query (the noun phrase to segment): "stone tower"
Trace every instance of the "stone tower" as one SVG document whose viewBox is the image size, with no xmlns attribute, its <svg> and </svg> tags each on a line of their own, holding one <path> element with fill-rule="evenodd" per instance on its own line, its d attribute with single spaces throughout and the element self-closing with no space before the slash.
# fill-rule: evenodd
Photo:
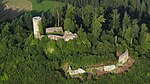
<svg viewBox="0 0 150 84">
<path fill-rule="evenodd" d="M 42 18 L 38 16 L 37 17 L 33 17 L 32 20 L 33 20 L 33 24 L 34 36 L 36 38 L 41 38 L 41 35 L 39 29 L 39 25 L 41 22 L 41 20 Z"/>
</svg>

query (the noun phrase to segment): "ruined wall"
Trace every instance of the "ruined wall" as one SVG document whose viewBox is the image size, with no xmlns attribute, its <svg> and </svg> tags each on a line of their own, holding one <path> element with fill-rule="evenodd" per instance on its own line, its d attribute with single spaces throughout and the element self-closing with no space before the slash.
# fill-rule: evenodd
<svg viewBox="0 0 150 84">
<path fill-rule="evenodd" d="M 73 34 L 72 32 L 66 31 L 65 30 L 63 38 L 65 42 L 66 41 L 72 40 L 77 37 L 77 34 Z"/>
<path fill-rule="evenodd" d="M 126 53 L 123 53 L 120 57 L 119 55 L 118 65 L 120 65 L 120 66 L 124 64 L 128 59 L 129 58 L 128 51 L 127 49 L 125 52 Z"/>
<path fill-rule="evenodd" d="M 36 38 L 40 38 L 39 23 L 41 23 L 41 20 L 42 18 L 38 16 L 37 17 L 33 17 L 32 20 L 33 20 L 33 24 L 34 36 Z"/>
<path fill-rule="evenodd" d="M 46 33 L 49 39 L 57 40 L 60 39 L 64 39 L 64 41 L 67 41 L 72 40 L 77 37 L 77 34 L 73 34 L 72 32 L 67 31 L 63 32 L 63 28 L 61 27 L 49 27 L 51 28 L 46 28 Z M 40 27 L 42 27 L 41 20 L 42 18 L 38 16 L 32 18 L 33 22 L 34 37 L 37 38 L 41 39 L 41 38 L 45 36 L 42 32 L 43 30 L 41 29 L 44 29 Z"/>
<path fill-rule="evenodd" d="M 59 32 L 63 32 L 63 31 L 62 27 L 49 27 L 51 28 L 46 28 L 46 33 L 50 33 Z"/>
<path fill-rule="evenodd" d="M 48 38 L 55 40 L 62 39 L 64 37 L 57 35 L 48 35 Z"/>
</svg>

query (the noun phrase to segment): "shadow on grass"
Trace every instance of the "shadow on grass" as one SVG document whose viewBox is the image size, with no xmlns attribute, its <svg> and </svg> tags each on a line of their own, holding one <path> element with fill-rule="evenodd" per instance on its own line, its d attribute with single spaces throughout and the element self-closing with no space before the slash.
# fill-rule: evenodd
<svg viewBox="0 0 150 84">
<path fill-rule="evenodd" d="M 6 5 L 0 5 L 0 22 L 5 21 L 11 20 L 15 18 L 19 15 L 25 11 L 23 10 L 15 9 L 15 10 L 10 8 L 8 9 L 4 6 Z"/>
</svg>

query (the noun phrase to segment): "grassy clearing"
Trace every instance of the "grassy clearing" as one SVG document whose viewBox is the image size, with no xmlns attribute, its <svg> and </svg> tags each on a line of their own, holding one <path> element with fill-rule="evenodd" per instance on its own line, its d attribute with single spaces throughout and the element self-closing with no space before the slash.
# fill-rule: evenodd
<svg viewBox="0 0 150 84">
<path fill-rule="evenodd" d="M 15 18 L 19 15 L 24 11 L 31 11 L 32 9 L 32 3 L 30 1 L 24 0 L 4 0 L 5 5 L 5 9 L 4 7 L 0 7 L 1 12 L 0 13 L 0 21 L 5 21 L 6 20 Z"/>
<path fill-rule="evenodd" d="M 6 3 L 6 7 L 9 8 L 16 10 L 16 9 L 23 10 L 32 10 L 32 3 L 30 1 L 26 0 L 4 0 Z"/>
<path fill-rule="evenodd" d="M 31 1 L 33 8 L 33 10 L 40 11 L 45 11 L 54 9 L 55 7 L 59 7 L 63 6 L 63 3 L 58 2 L 54 1 L 44 1 L 40 3 L 37 3 L 36 0 L 28 0 Z"/>
<path fill-rule="evenodd" d="M 16 17 L 22 13 L 24 11 L 32 11 L 30 10 L 42 11 L 51 10 L 55 8 L 56 7 L 64 6 L 62 5 L 64 4 L 59 2 L 53 1 L 44 1 L 41 3 L 37 3 L 36 0 L 4 0 L 5 3 L 6 1 L 6 6 L 5 10 L 1 11 L 0 16 L 1 20 L 0 18 L 0 21 L 3 21 L 7 19 L 12 19 Z M 0 9 L 4 9 L 5 8 L 0 8 Z"/>
<path fill-rule="evenodd" d="M 68 63 L 70 64 L 68 65 L 70 65 L 74 68 L 79 68 L 80 67 L 92 65 L 99 64 L 110 65 L 108 64 L 112 65 L 110 64 L 116 64 L 118 60 L 117 60 L 115 56 L 109 56 L 111 57 L 107 56 L 95 56 L 97 55 L 86 56 L 82 55 L 84 56 L 69 56 L 64 59 L 66 60 L 63 60 L 62 65 L 63 67 L 63 64 Z"/>
</svg>

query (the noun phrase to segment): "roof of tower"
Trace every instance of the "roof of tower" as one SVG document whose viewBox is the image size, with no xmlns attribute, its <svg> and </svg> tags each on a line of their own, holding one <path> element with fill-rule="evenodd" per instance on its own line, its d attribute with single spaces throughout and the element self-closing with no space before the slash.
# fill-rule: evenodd
<svg viewBox="0 0 150 84">
<path fill-rule="evenodd" d="M 42 19 L 40 16 L 35 16 L 37 17 L 33 17 L 33 19 L 38 21 Z"/>
</svg>

